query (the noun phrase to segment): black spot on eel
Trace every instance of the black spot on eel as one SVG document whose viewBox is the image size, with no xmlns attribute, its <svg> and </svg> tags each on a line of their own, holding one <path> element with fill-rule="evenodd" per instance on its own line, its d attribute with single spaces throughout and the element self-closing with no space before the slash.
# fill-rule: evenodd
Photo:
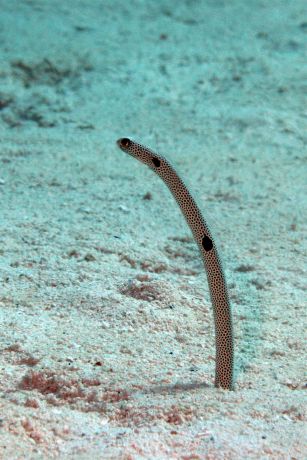
<svg viewBox="0 0 307 460">
<path fill-rule="evenodd" d="M 215 387 L 220 387 L 226 389 L 233 389 L 233 335 L 231 309 L 226 282 L 221 263 L 215 244 L 208 227 L 199 209 L 189 191 L 170 163 L 162 156 L 155 153 L 148 148 L 137 143 L 127 138 L 122 138 L 117 141 L 117 145 L 124 151 L 148 166 L 158 174 L 168 187 L 176 200 L 193 234 L 195 240 L 200 250 L 203 259 L 209 286 L 211 300 L 213 307 L 215 327 L 216 359 L 215 382 Z"/>
</svg>

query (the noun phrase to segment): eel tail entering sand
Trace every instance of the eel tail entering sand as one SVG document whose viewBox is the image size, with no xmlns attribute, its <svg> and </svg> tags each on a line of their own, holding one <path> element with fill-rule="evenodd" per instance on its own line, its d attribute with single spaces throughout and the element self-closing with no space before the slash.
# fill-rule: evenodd
<svg viewBox="0 0 307 460">
<path fill-rule="evenodd" d="M 117 145 L 124 151 L 148 166 L 158 174 L 169 188 L 177 202 L 193 234 L 195 240 L 201 252 L 203 259 L 207 276 L 214 315 L 215 327 L 216 357 L 215 386 L 227 389 L 233 389 L 233 335 L 231 310 L 226 282 L 221 263 L 215 244 L 208 227 L 201 213 L 189 191 L 170 163 L 162 156 L 157 154 L 146 147 L 139 144 L 128 138 L 122 138 L 117 141 Z"/>
</svg>

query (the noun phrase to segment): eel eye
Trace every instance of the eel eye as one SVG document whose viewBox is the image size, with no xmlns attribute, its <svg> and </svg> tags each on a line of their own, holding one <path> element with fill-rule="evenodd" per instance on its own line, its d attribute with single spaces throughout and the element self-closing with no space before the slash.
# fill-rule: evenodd
<svg viewBox="0 0 307 460">
<path fill-rule="evenodd" d="M 131 140 L 128 138 L 122 138 L 120 141 L 120 145 L 124 148 L 129 148 L 131 144 Z"/>
<path fill-rule="evenodd" d="M 158 158 L 154 157 L 152 157 L 152 161 L 155 166 L 158 167 L 160 166 L 160 160 Z"/>
</svg>

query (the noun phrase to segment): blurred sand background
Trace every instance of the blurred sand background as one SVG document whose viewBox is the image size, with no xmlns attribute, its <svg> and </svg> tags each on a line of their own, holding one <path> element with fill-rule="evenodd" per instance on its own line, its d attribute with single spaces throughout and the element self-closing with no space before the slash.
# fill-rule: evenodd
<svg viewBox="0 0 307 460">
<path fill-rule="evenodd" d="M 306 259 L 307 6 L 304 0 L 109 1 L 95 0 L 0 0 L 0 264 L 1 282 L 0 305 L 1 344 L 0 459 L 183 459 L 305 459 L 304 442 L 306 431 L 304 400 L 304 328 L 306 321 Z M 167 156 L 185 180 L 207 218 L 222 254 L 233 308 L 235 336 L 235 392 L 214 389 L 214 328 L 206 278 L 200 255 L 178 207 L 164 184 L 151 171 L 116 148 L 115 139 L 127 135 Z"/>
</svg>

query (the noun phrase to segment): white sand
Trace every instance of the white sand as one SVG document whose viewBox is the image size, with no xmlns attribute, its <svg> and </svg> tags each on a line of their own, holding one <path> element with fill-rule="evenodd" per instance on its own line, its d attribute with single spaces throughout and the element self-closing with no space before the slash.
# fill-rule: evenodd
<svg viewBox="0 0 307 460">
<path fill-rule="evenodd" d="M 114 1 L 86 0 L 0 0 L 0 193 L 1 341 L 0 458 L 4 460 L 23 459 L 181 459 L 304 459 L 306 430 L 304 399 L 304 334 L 306 303 L 306 143 L 307 121 L 306 50 L 307 9 L 305 0 Z M 116 138 L 128 135 L 158 150 L 173 163 L 191 189 L 209 223 L 221 249 L 233 307 L 236 361 L 235 392 L 214 389 L 214 327 L 207 283 L 200 255 L 175 201 L 165 186 L 151 171 L 116 148 Z"/>
</svg>

